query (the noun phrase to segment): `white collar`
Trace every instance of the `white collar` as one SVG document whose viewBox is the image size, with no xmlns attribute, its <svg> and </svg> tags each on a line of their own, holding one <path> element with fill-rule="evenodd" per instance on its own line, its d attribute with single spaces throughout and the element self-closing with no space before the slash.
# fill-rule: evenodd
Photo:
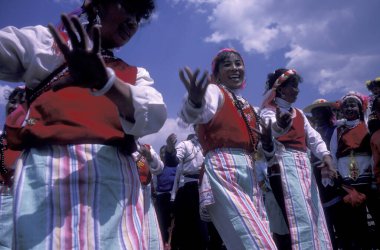
<svg viewBox="0 0 380 250">
<path fill-rule="evenodd" d="M 281 98 L 277 97 L 275 98 L 275 102 L 280 109 L 283 109 L 289 111 L 292 107 L 292 103 L 290 103 Z"/>
<path fill-rule="evenodd" d="M 356 127 L 360 122 L 360 119 L 358 119 L 350 121 L 346 120 L 345 125 L 350 128 Z"/>
</svg>

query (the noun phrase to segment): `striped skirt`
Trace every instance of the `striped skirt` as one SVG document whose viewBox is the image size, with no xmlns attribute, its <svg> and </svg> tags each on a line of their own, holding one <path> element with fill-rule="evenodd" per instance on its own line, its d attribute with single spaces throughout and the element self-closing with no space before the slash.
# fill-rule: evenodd
<svg viewBox="0 0 380 250">
<path fill-rule="evenodd" d="M 244 150 L 236 149 L 224 148 L 211 151 L 206 155 L 205 162 L 205 174 L 200 191 L 201 196 L 200 200 L 201 204 L 201 209 L 206 207 L 211 219 L 228 249 L 234 249 L 238 250 L 247 249 L 277 249 L 269 232 L 269 227 L 262 198 L 262 195 L 255 177 L 252 164 L 252 159 Z"/>
<path fill-rule="evenodd" d="M 286 212 L 289 224 L 289 230 L 291 235 L 292 249 L 332 249 L 332 247 L 326 222 L 323 209 L 322 208 L 316 182 L 311 170 L 311 165 L 307 154 L 299 151 L 289 150 L 284 150 L 277 157 L 281 171 L 281 177 L 285 203 Z"/>
<path fill-rule="evenodd" d="M 141 249 L 163 249 L 157 222 L 154 211 L 144 198 L 143 190 L 140 184 L 137 169 L 134 160 L 117 148 L 110 146 L 85 144 L 87 145 L 56 145 L 26 150 L 18 161 L 16 167 L 14 197 L 14 249 L 128 249 L 132 250 Z"/>
</svg>

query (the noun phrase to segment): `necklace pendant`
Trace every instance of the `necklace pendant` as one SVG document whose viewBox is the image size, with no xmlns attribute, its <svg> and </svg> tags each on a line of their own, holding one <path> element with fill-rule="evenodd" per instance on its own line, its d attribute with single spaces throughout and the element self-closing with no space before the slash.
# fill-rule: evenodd
<svg viewBox="0 0 380 250">
<path fill-rule="evenodd" d="M 349 177 L 355 181 L 356 181 L 359 176 L 360 172 L 359 174 L 359 169 L 357 165 L 357 163 L 353 154 L 353 151 L 351 151 L 350 160 L 349 169 L 349 173 L 350 171 Z"/>
</svg>

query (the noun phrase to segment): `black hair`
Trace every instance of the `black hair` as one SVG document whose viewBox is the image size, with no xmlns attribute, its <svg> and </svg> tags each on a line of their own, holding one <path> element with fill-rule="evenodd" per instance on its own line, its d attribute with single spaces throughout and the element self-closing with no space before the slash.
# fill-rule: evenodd
<svg viewBox="0 0 380 250">
<path fill-rule="evenodd" d="M 234 50 L 228 50 L 220 52 L 215 58 L 214 57 L 213 64 L 212 75 L 216 78 L 219 73 L 219 65 L 223 62 L 224 62 L 226 58 L 227 58 L 232 54 L 234 54 L 240 57 L 241 60 L 243 61 L 242 57 L 239 52 L 238 52 Z"/>
<path fill-rule="evenodd" d="M 269 73 L 267 76 L 266 86 L 265 87 L 265 91 L 267 91 L 271 89 L 278 78 L 287 71 L 290 69 L 282 68 L 278 68 L 280 69 L 276 69 L 273 73 Z M 289 77 L 283 84 L 282 82 L 282 86 L 289 82 L 294 82 L 301 83 L 303 80 L 301 76 L 297 73 L 289 76 Z"/>
<path fill-rule="evenodd" d="M 191 140 L 197 135 L 193 133 L 191 135 L 190 133 L 187 137 L 187 140 Z"/>
<path fill-rule="evenodd" d="M 371 91 L 376 87 L 380 87 L 380 78 L 375 78 L 377 79 L 371 80 L 366 82 L 366 86 L 369 91 Z"/>
<path fill-rule="evenodd" d="M 380 95 L 377 95 L 374 99 L 372 103 L 371 111 L 373 112 L 377 110 L 379 105 L 380 105 Z"/>
<path fill-rule="evenodd" d="M 92 0 L 91 5 L 96 6 L 106 2 L 109 3 L 115 3 L 119 2 L 119 3 L 123 4 L 123 6 L 127 7 L 129 11 L 136 14 L 137 21 L 139 22 L 143 19 L 148 21 L 155 9 L 155 5 L 154 0 Z M 89 27 L 93 25 L 96 17 L 96 13 L 93 11 L 87 6 L 83 6 L 88 15 Z"/>
<path fill-rule="evenodd" d="M 9 101 L 16 98 L 16 97 L 20 97 L 25 94 L 25 89 L 23 88 L 17 87 L 11 91 L 9 91 L 5 92 L 5 99 Z"/>
</svg>

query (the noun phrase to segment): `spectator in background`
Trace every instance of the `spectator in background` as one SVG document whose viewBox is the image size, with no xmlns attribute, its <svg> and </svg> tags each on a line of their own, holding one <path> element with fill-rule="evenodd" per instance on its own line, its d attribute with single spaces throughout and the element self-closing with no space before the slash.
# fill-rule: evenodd
<svg viewBox="0 0 380 250">
<path fill-rule="evenodd" d="M 370 143 L 370 136 L 364 118 L 368 103 L 366 97 L 359 93 L 350 91 L 340 99 L 341 111 L 345 119 L 340 121 L 333 133 L 330 143 L 330 148 L 340 179 L 340 184 L 343 189 L 342 194 L 344 203 L 344 207 L 340 210 L 340 214 L 345 218 L 343 227 L 344 231 L 342 236 L 343 242 L 343 249 L 371 249 L 369 229 L 367 221 L 367 211 L 368 199 L 371 192 L 372 176 L 372 161 Z"/>
<path fill-rule="evenodd" d="M 144 201 L 144 213 L 145 217 L 144 224 L 144 229 L 150 231 L 143 235 L 147 238 L 143 239 L 148 242 L 147 244 L 147 249 L 159 249 L 160 244 L 162 244 L 162 239 L 159 225 L 157 223 L 156 214 L 155 209 L 152 203 L 151 185 L 152 175 L 157 175 L 162 173 L 164 167 L 163 163 L 160 158 L 151 145 L 147 144 L 142 144 L 137 141 L 137 151 L 132 154 L 132 156 L 135 160 L 139 175 L 140 181 L 142 186 Z M 155 237 L 146 237 L 153 235 Z"/>
<path fill-rule="evenodd" d="M 199 187 L 198 183 L 201 169 L 204 161 L 203 151 L 196 135 L 194 134 L 189 134 L 186 140 L 180 142 L 176 147 L 176 157 L 178 161 L 177 171 L 172 193 L 172 199 L 174 202 L 174 210 L 175 226 L 173 231 L 174 239 L 172 246 L 172 249 L 189 249 L 200 249 L 198 250 L 206 249 L 208 241 L 207 224 L 201 220 L 199 212 Z"/>
<path fill-rule="evenodd" d="M 322 162 L 311 152 L 311 162 L 313 170 L 319 190 L 329 232 L 332 244 L 334 249 L 338 249 L 339 244 L 342 240 L 342 230 L 344 230 L 344 217 L 342 217 L 341 209 L 343 205 L 341 196 L 338 190 L 338 183 L 336 182 L 327 183 L 323 184 L 322 181 L 323 180 L 321 171 L 318 167 Z M 324 99 L 317 99 L 310 105 L 304 108 L 304 113 L 311 113 L 313 122 L 313 126 L 320 135 L 328 148 L 329 149 L 332 135 L 336 127 L 336 120 L 332 108 L 334 104 Z"/>
<path fill-rule="evenodd" d="M 367 125 L 369 130 L 370 134 L 374 133 L 380 125 L 380 121 L 377 119 L 376 115 L 373 110 L 372 105 L 373 107 L 373 101 L 374 101 L 376 97 L 380 95 L 380 77 L 375 78 L 377 79 L 366 81 L 366 86 L 367 88 L 370 93 L 368 103 L 368 107 L 366 111 L 365 112 L 365 116 L 368 117 Z"/>
<path fill-rule="evenodd" d="M 371 209 L 371 213 L 375 222 L 375 231 L 378 233 L 373 235 L 378 248 L 380 248 L 380 238 L 377 236 L 380 232 L 380 172 L 380 114 L 380 95 L 377 95 L 373 100 L 371 112 L 374 114 L 374 119 L 378 119 L 376 125 L 372 127 L 373 129 L 370 142 L 372 154 L 374 179 L 371 192 L 371 196 L 369 201 L 369 208 Z"/>
<path fill-rule="evenodd" d="M 173 226 L 174 221 L 172 220 L 173 216 L 173 210 L 171 200 L 171 193 L 174 183 L 177 167 L 177 161 L 176 156 L 175 145 L 177 141 L 177 137 L 174 133 L 167 136 L 166 144 L 160 148 L 160 157 L 164 164 L 163 172 L 154 176 L 154 186 L 156 201 L 156 209 L 159 223 L 160 227 L 165 250 L 170 249 L 171 241 L 171 237 Z"/>
<path fill-rule="evenodd" d="M 379 193 L 380 191 L 380 126 L 378 127 L 377 127 L 375 131 L 371 137 L 371 146 L 373 161 L 374 165 L 373 165 L 375 180 L 376 178 L 376 183 L 378 191 Z M 373 101 L 372 110 L 374 113 L 376 117 L 376 119 L 380 120 L 380 96 L 377 96 Z"/>
</svg>

